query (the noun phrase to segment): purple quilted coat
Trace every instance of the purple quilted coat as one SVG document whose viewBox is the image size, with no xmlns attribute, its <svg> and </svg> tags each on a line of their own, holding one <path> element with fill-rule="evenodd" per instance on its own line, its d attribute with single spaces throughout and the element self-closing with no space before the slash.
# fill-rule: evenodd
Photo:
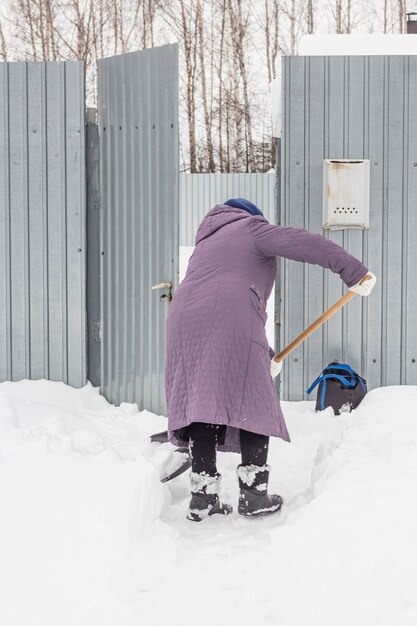
<svg viewBox="0 0 417 626">
<path fill-rule="evenodd" d="M 317 234 L 313 234 L 301 229 L 285 228 L 272 225 L 261 216 L 254 216 L 243 210 L 219 204 L 207 214 L 197 232 L 195 250 L 190 260 L 186 276 L 176 292 L 170 305 L 166 330 L 166 392 L 169 436 L 172 442 L 181 444 L 181 433 L 175 432 L 195 421 L 228 426 L 224 443 L 219 449 L 239 452 L 239 428 L 266 435 L 275 436 L 290 440 L 270 372 L 270 352 L 265 331 L 266 303 L 272 289 L 276 273 L 276 256 L 319 265 L 337 273 L 348 286 L 356 284 L 368 272 L 365 266 L 339 246 Z"/>
</svg>

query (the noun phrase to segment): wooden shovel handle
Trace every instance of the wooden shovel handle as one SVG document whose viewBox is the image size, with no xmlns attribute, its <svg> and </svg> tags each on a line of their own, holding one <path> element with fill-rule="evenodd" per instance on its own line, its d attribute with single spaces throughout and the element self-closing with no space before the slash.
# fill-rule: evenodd
<svg viewBox="0 0 417 626">
<path fill-rule="evenodd" d="M 274 361 L 280 362 L 299 346 L 302 343 L 316 330 L 322 325 L 346 304 L 357 295 L 354 291 L 349 291 L 332 306 L 318 318 L 277 355 L 274 357 Z M 368 273 L 360 282 L 361 283 L 372 278 Z"/>
</svg>

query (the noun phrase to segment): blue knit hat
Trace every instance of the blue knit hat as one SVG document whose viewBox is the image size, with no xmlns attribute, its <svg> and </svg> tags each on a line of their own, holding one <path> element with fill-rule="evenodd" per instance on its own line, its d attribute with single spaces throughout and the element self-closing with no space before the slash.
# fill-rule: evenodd
<svg viewBox="0 0 417 626">
<path fill-rule="evenodd" d="M 263 216 L 262 211 L 254 204 L 250 201 L 246 199 L 240 198 L 234 198 L 227 201 L 223 204 L 232 207 L 242 209 L 246 211 L 252 215 L 258 215 Z"/>
</svg>

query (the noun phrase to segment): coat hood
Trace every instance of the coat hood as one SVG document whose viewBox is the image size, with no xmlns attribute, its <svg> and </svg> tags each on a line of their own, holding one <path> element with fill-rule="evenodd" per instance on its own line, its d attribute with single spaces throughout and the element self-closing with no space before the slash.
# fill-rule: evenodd
<svg viewBox="0 0 417 626">
<path fill-rule="evenodd" d="M 197 231 L 195 244 L 197 244 L 204 239 L 208 237 L 226 225 L 242 219 L 247 219 L 252 216 L 245 210 L 223 205 L 217 205 L 209 211 L 201 223 Z"/>
</svg>

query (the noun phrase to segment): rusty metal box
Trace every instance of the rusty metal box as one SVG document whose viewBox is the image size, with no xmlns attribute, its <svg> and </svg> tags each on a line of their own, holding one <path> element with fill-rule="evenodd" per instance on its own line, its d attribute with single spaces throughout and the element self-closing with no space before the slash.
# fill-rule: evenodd
<svg viewBox="0 0 417 626">
<path fill-rule="evenodd" d="M 370 173 L 370 160 L 326 159 L 324 163 L 323 178 L 323 228 L 332 230 L 353 228 L 360 229 L 369 228 Z"/>
</svg>

